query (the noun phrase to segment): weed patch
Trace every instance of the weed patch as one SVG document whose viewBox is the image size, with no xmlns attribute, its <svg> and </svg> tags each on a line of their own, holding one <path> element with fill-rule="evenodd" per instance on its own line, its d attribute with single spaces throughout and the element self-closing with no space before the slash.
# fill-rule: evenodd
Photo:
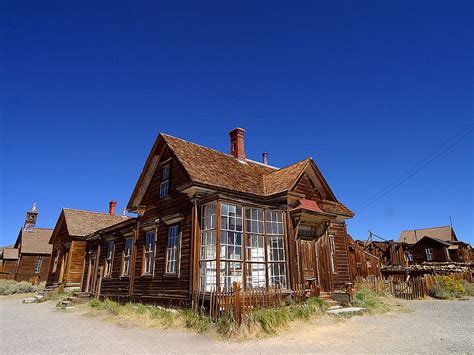
<svg viewBox="0 0 474 355">
<path fill-rule="evenodd" d="M 429 290 L 429 295 L 434 298 L 441 299 L 451 299 L 458 298 L 464 295 L 466 291 L 463 286 L 461 282 L 452 278 L 448 276 L 437 276 L 436 279 L 436 283 L 431 286 Z"/>
<path fill-rule="evenodd" d="M 24 294 L 25 293 L 35 293 L 41 290 L 45 287 L 45 282 L 38 285 L 32 285 L 31 283 L 24 281 L 19 282 L 12 280 L 0 280 L 0 295 Z"/>
</svg>

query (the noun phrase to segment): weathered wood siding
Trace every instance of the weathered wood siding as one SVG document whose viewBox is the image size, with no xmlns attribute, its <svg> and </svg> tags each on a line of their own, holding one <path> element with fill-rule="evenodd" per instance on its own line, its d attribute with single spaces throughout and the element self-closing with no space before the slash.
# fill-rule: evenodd
<svg viewBox="0 0 474 355">
<path fill-rule="evenodd" d="M 425 248 L 432 248 L 433 252 L 433 257 L 432 262 L 442 262 L 449 261 L 446 254 L 446 246 L 433 240 L 429 238 L 425 238 L 420 241 L 412 247 L 412 250 L 414 261 L 417 264 L 428 261 L 427 258 Z"/>
<path fill-rule="evenodd" d="M 16 270 L 17 268 L 17 260 L 10 260 L 6 259 L 8 260 L 2 260 L 2 264 L 0 270 L 0 279 L 14 279 Z"/>
<path fill-rule="evenodd" d="M 86 246 L 87 245 L 86 241 L 72 240 L 69 250 L 69 254 L 67 262 L 67 266 L 65 270 L 65 274 L 64 278 L 66 287 L 79 287 L 81 284 L 83 274 L 84 266 L 84 261 Z"/>
<path fill-rule="evenodd" d="M 152 277 L 142 276 L 143 258 L 143 250 L 147 231 L 140 230 L 137 240 L 136 249 L 135 277 L 133 291 L 133 297 L 144 301 L 153 302 L 163 300 L 178 302 L 185 302 L 191 300 L 190 276 L 192 224 L 192 204 L 188 196 L 177 191 L 177 187 L 188 182 L 187 176 L 178 162 L 172 158 L 170 168 L 170 178 L 169 197 L 160 199 L 159 195 L 161 166 L 157 168 L 143 199 L 143 204 L 150 207 L 139 221 L 144 224 L 155 219 L 178 214 L 182 215 L 181 226 L 182 236 L 180 258 L 180 269 L 179 276 L 165 275 L 165 264 L 168 226 L 161 221 L 158 226 L 155 258 L 154 263 L 154 273 Z M 162 158 L 163 162 L 171 156 L 168 151 L 165 151 Z"/>
<path fill-rule="evenodd" d="M 69 235 L 66 227 L 64 221 L 61 226 L 57 236 L 53 243 L 51 258 L 47 279 L 47 286 L 49 286 L 60 282 L 59 278 L 60 276 L 60 271 L 62 266 L 64 254 L 66 249 L 66 244 L 68 241 Z M 53 272 L 54 264 L 54 259 L 56 255 L 58 249 L 59 251 L 59 255 L 57 267 L 56 272 Z"/>
<path fill-rule="evenodd" d="M 50 259 L 50 255 L 43 255 L 43 261 L 41 265 L 40 273 L 35 273 L 35 268 L 37 260 L 40 255 L 36 254 L 22 254 L 19 260 L 17 272 L 15 277 L 16 281 L 26 281 L 31 282 L 34 280 L 41 282 L 45 281 L 47 278 L 49 266 Z"/>
</svg>

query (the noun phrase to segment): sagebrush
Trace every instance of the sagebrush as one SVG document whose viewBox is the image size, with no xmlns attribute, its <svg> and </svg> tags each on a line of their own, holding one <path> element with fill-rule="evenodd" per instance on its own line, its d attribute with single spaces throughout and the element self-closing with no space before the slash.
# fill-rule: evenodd
<svg viewBox="0 0 474 355">
<path fill-rule="evenodd" d="M 0 280 L 0 295 L 24 294 L 25 293 L 33 293 L 37 292 L 41 290 L 45 287 L 45 282 L 38 285 L 34 285 L 28 282 L 24 281 L 19 282 L 12 280 Z"/>
</svg>

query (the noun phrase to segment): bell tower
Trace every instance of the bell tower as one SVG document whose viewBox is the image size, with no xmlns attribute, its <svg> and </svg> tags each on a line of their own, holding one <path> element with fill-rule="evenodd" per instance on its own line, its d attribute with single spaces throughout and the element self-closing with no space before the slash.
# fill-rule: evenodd
<svg viewBox="0 0 474 355">
<path fill-rule="evenodd" d="M 36 224 L 38 213 L 36 205 L 34 202 L 31 208 L 27 213 L 23 229 L 23 230 L 28 231 L 34 231 L 35 226 Z"/>
</svg>

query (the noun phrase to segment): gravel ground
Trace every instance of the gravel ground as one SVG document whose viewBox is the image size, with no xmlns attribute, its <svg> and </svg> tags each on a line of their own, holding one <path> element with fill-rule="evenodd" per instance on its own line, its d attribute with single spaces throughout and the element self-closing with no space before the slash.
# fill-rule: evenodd
<svg viewBox="0 0 474 355">
<path fill-rule="evenodd" d="M 391 315 L 354 317 L 346 321 L 336 322 L 331 318 L 319 319 L 312 323 L 301 323 L 297 324 L 280 336 L 243 342 L 237 342 L 217 340 L 208 335 L 200 335 L 179 330 L 167 330 L 127 328 L 114 325 L 96 317 L 87 317 L 82 314 L 81 308 L 65 312 L 56 310 L 52 301 L 39 304 L 22 304 L 20 298 L 0 297 L 0 354 L 32 353 L 36 354 L 61 353 L 77 354 L 106 353 L 128 354 L 137 353 L 208 353 L 212 352 L 255 353 L 290 353 L 309 352 L 344 353 L 474 353 L 474 299 L 463 301 L 399 301 L 414 311 Z"/>
</svg>

